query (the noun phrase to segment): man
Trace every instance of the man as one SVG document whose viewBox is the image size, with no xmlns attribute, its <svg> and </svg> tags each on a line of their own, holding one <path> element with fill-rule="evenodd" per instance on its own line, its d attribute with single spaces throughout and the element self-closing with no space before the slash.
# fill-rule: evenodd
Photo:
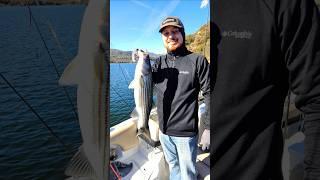
<svg viewBox="0 0 320 180">
<path fill-rule="evenodd" d="M 213 45 L 214 53 L 213 62 L 216 62 L 214 85 L 213 92 L 214 100 L 211 107 L 211 112 L 213 116 L 212 126 L 213 130 L 212 134 L 213 140 L 211 151 L 213 174 L 214 180 L 282 180 L 281 162 L 283 147 L 283 140 L 281 128 L 281 120 L 284 102 L 288 89 L 297 94 L 295 101 L 297 107 L 304 113 L 305 135 L 304 179 L 320 179 L 320 140 L 319 136 L 320 128 L 320 32 L 319 28 L 320 22 L 318 11 L 312 0 L 215 0 L 213 6 L 213 21 L 214 41 Z"/>
<path fill-rule="evenodd" d="M 198 130 L 198 94 L 201 89 L 205 98 L 205 102 L 208 108 L 210 102 L 210 87 L 209 64 L 204 56 L 193 53 L 187 50 L 185 43 L 185 34 L 184 27 L 181 21 L 178 17 L 173 17 L 169 16 L 162 21 L 159 32 L 161 33 L 164 46 L 167 50 L 167 54 L 159 57 L 156 61 L 153 68 L 153 81 L 155 85 L 155 89 L 157 96 L 157 109 L 160 131 L 160 140 L 166 160 L 169 164 L 170 176 L 170 180 L 193 180 L 197 178 L 196 165 Z M 210 128 L 209 115 L 208 112 L 204 122 L 205 129 L 200 142 L 204 149 L 209 148 L 210 140 Z"/>
</svg>

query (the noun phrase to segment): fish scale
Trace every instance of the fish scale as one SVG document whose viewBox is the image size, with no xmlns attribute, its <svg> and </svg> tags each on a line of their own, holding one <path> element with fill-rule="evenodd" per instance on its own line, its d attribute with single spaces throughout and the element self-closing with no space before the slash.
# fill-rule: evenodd
<svg viewBox="0 0 320 180">
<path fill-rule="evenodd" d="M 66 175 L 75 177 L 84 176 L 99 180 L 104 180 L 108 178 L 108 174 L 106 169 L 108 169 L 107 154 L 106 122 L 108 124 L 108 116 L 107 114 L 109 106 L 107 98 L 108 90 L 109 68 L 109 60 L 105 53 L 106 45 L 106 41 L 105 16 L 107 8 L 107 2 L 104 0 L 90 0 L 87 6 L 82 20 L 81 29 L 79 37 L 79 45 L 77 55 L 64 70 L 62 75 L 59 80 L 59 85 L 77 85 L 77 106 L 79 117 L 79 122 L 83 144 L 80 146 L 78 151 L 71 160 L 68 165 L 65 172 Z"/>
<path fill-rule="evenodd" d="M 147 54 L 145 58 L 137 59 L 138 55 L 137 56 L 138 51 L 143 52 L 142 50 L 135 50 L 137 51 L 133 51 L 133 61 L 138 61 L 136 67 L 135 71 L 135 75 L 133 81 L 130 83 L 129 88 L 134 89 L 134 97 L 136 108 L 136 110 L 138 114 L 138 121 L 137 125 L 138 131 L 142 131 L 146 129 L 148 125 L 149 116 L 151 111 L 152 99 L 152 77 L 150 60 Z"/>
</svg>

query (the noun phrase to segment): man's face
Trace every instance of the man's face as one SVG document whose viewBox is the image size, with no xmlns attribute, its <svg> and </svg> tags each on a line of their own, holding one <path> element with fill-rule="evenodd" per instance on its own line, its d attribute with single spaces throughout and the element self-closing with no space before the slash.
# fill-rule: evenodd
<svg viewBox="0 0 320 180">
<path fill-rule="evenodd" d="M 179 29 L 179 28 L 172 26 L 168 26 L 164 28 L 161 33 L 162 34 L 162 38 L 165 48 L 169 51 L 174 51 L 178 48 L 183 44 L 183 38 L 182 34 Z"/>
</svg>

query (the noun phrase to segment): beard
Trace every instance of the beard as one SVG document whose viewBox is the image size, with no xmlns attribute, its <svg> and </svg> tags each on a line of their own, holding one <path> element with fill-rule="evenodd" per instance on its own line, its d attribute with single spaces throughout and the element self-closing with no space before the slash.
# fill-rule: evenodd
<svg viewBox="0 0 320 180">
<path fill-rule="evenodd" d="M 183 46 L 183 43 L 178 43 L 178 42 L 174 44 L 167 44 L 166 49 L 168 52 L 172 52 L 177 50 L 179 48 Z"/>
</svg>

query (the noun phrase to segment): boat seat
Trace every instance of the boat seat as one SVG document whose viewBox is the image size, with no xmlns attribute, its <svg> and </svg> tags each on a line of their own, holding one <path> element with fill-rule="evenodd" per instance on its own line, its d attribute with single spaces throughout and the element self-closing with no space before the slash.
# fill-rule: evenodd
<svg viewBox="0 0 320 180">
<path fill-rule="evenodd" d="M 202 150 L 199 146 L 197 153 L 196 166 L 198 173 L 198 180 L 205 180 L 210 179 L 210 153 L 202 151 Z"/>
<path fill-rule="evenodd" d="M 110 144 L 118 145 L 123 149 L 121 150 L 126 151 L 134 147 L 136 147 L 139 142 L 139 141 L 136 135 L 136 131 L 137 127 L 135 121 L 131 120 L 133 121 L 127 121 L 125 124 L 121 123 L 115 126 L 114 127 L 110 132 Z"/>
</svg>

